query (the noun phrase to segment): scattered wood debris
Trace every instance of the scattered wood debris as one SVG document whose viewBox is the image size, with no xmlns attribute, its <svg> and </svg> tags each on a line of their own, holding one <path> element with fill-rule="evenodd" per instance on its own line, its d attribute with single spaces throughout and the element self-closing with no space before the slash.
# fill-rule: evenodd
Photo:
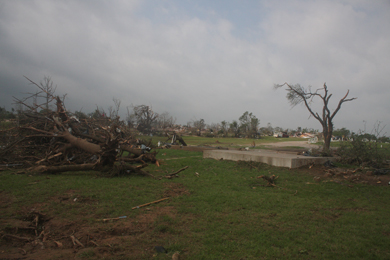
<svg viewBox="0 0 390 260">
<path fill-rule="evenodd" d="M 280 176 L 271 175 L 273 176 L 260 175 L 262 176 L 256 177 L 260 179 L 261 178 L 267 181 L 268 182 L 267 186 L 276 186 L 275 184 L 275 180 Z"/>
<path fill-rule="evenodd" d="M 53 174 L 68 171 L 98 171 L 109 176 L 115 176 L 131 174 L 140 174 L 154 178 L 155 177 L 142 169 L 148 166 L 147 162 L 156 163 L 156 152 L 151 152 L 151 141 L 146 141 L 135 138 L 131 131 L 119 117 L 111 118 L 103 114 L 93 117 L 79 118 L 65 108 L 64 100 L 43 88 L 39 84 L 27 79 L 34 85 L 47 97 L 47 103 L 41 105 L 34 103 L 30 105 L 30 100 L 34 95 L 22 100 L 14 98 L 18 105 L 25 108 L 18 115 L 17 126 L 0 131 L 0 165 L 12 165 L 17 168 L 24 168 L 17 173 L 48 173 Z M 53 106 L 56 110 L 50 110 Z M 175 138 L 182 140 L 180 136 Z"/>
<path fill-rule="evenodd" d="M 77 246 L 78 245 L 84 248 L 85 246 L 73 235 L 70 236 L 70 237 L 72 240 L 74 246 Z"/>
</svg>

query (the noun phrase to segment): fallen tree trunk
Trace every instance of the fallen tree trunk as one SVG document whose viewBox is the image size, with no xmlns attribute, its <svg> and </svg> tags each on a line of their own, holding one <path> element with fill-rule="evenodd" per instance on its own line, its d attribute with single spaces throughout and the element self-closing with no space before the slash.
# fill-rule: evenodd
<svg viewBox="0 0 390 260">
<path fill-rule="evenodd" d="M 133 154 L 138 157 L 144 154 L 142 150 L 138 148 L 136 148 L 132 145 L 120 145 L 120 147 L 119 147 L 122 151 L 126 151 L 132 154 Z"/>
<path fill-rule="evenodd" d="M 62 134 L 61 136 L 65 139 L 74 147 L 76 147 L 85 151 L 92 154 L 98 154 L 102 152 L 101 146 L 97 144 L 91 143 L 84 139 L 78 138 L 69 133 L 66 129 Z"/>
<path fill-rule="evenodd" d="M 86 171 L 93 170 L 95 166 L 97 165 L 92 163 L 90 164 L 83 164 L 71 165 L 51 166 L 45 166 L 45 165 L 34 167 L 29 168 L 25 171 L 29 172 L 46 173 L 58 173 L 70 171 Z"/>
<path fill-rule="evenodd" d="M 75 133 L 74 135 L 77 136 L 93 140 L 100 143 L 104 143 L 105 141 L 104 139 L 99 137 L 87 134 L 80 133 L 79 131 L 74 128 L 71 129 L 73 129 Z"/>
</svg>

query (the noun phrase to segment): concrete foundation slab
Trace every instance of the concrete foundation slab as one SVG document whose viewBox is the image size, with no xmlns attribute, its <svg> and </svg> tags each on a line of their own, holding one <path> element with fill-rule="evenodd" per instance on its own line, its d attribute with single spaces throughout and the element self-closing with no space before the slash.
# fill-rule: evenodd
<svg viewBox="0 0 390 260">
<path fill-rule="evenodd" d="M 322 164 L 328 161 L 333 161 L 337 158 L 331 157 L 316 157 L 306 156 L 289 153 L 277 152 L 278 151 L 263 150 L 259 149 L 259 150 L 242 151 L 236 150 L 203 150 L 203 158 L 210 158 L 220 160 L 220 159 L 238 161 L 240 160 L 245 161 L 254 161 L 259 162 L 266 163 L 273 166 L 293 168 L 297 168 L 305 165 L 314 164 Z"/>
</svg>

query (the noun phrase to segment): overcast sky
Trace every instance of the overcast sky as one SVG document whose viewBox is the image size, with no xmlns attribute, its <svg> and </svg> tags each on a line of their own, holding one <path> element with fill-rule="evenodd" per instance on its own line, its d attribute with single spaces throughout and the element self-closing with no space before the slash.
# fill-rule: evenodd
<svg viewBox="0 0 390 260">
<path fill-rule="evenodd" d="M 38 83 L 48 75 L 57 87 L 57 95 L 67 94 L 66 105 L 69 111 L 81 110 L 86 113 L 92 112 L 97 106 L 105 109 L 114 105 L 113 98 L 121 99 L 121 115 L 125 118 L 126 106 L 143 104 L 152 106 L 154 111 L 161 113 L 166 112 L 177 118 L 177 123 L 184 124 L 191 120 L 203 118 L 207 124 L 236 120 L 246 111 L 252 112 L 260 121 L 260 126 L 272 125 L 295 130 L 298 126 L 321 129 L 320 125 L 303 106 L 290 107 L 284 89 L 274 90 L 272 85 L 285 82 L 320 88 L 326 83 L 332 95 L 331 109 L 335 108 L 339 100 L 350 90 L 349 97 L 358 97 L 355 101 L 344 103 L 334 120 L 335 128 L 345 127 L 354 131 L 366 129 L 369 133 L 376 122 L 381 120 L 385 126 L 386 135 L 390 135 L 390 0 L 328 0 L 311 1 L 307 0 L 269 1 L 241 0 L 111 0 L 0 0 L 0 106 L 10 109 L 13 103 L 12 96 L 24 97 L 26 92 L 36 92 L 23 75 Z"/>
</svg>

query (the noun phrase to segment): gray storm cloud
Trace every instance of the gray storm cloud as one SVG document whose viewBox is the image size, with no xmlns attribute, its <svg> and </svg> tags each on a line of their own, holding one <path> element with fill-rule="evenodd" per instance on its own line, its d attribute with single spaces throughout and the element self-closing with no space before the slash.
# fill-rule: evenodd
<svg viewBox="0 0 390 260">
<path fill-rule="evenodd" d="M 8 0 L 0 4 L 0 86 L 1 90 L 0 105 L 11 108 L 12 96 L 22 96 L 24 92 L 34 91 L 22 75 L 38 82 L 46 75 L 52 78 L 59 94 L 67 94 L 67 109 L 91 112 L 97 105 L 104 108 L 113 105 L 112 98 L 119 98 L 122 102 L 122 113 L 126 113 L 125 106 L 143 104 L 151 105 L 157 112 L 168 112 L 176 118 L 178 123 L 185 123 L 194 118 L 203 118 L 208 123 L 237 120 L 245 111 L 254 112 L 264 127 L 269 121 L 274 126 L 293 128 L 300 126 L 321 128 L 302 106 L 290 109 L 283 90 L 273 90 L 273 84 L 286 82 L 319 88 L 326 82 L 333 95 L 334 104 L 350 89 L 350 96 L 359 99 L 345 104 L 335 119 L 335 127 L 346 127 L 355 131 L 363 127 L 363 120 L 372 125 L 378 120 L 388 124 L 390 76 L 388 72 L 390 57 L 390 36 L 387 32 L 390 24 L 390 4 L 386 1 L 275 1 L 262 1 L 253 6 L 243 6 L 232 0 L 223 6 L 201 2 L 184 4 L 180 1 L 167 1 L 159 3 L 152 1 L 36 1 Z"/>
</svg>

